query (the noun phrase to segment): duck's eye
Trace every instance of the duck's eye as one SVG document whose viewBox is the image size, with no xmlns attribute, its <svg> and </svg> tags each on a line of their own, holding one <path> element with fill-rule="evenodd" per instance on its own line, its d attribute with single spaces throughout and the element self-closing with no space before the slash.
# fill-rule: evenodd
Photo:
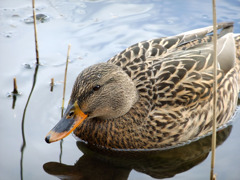
<svg viewBox="0 0 240 180">
<path fill-rule="evenodd" d="M 74 115 L 74 111 L 70 111 L 68 115 L 70 117 L 72 117 Z"/>
<path fill-rule="evenodd" d="M 97 86 L 93 87 L 93 91 L 98 91 L 99 90 L 101 86 L 99 85 L 95 85 Z"/>
</svg>

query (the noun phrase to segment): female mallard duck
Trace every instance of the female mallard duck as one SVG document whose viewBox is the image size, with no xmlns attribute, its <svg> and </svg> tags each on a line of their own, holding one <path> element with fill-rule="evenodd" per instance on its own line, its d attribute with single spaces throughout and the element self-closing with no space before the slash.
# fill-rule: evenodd
<svg viewBox="0 0 240 180">
<path fill-rule="evenodd" d="M 102 63 L 91 66 L 81 72 L 78 76 L 74 84 L 69 104 L 63 117 L 59 122 L 48 134 L 45 139 L 48 143 L 56 141 L 65 137 L 73 131 L 76 136 L 90 144 L 112 149 L 148 149 L 163 148 L 177 145 L 204 135 L 210 132 L 212 127 L 213 70 L 212 26 L 195 30 L 171 37 L 167 37 L 141 42 L 130 47 L 112 58 L 106 63 Z M 239 88 L 240 36 L 234 37 L 232 31 L 233 27 L 233 23 L 220 23 L 217 28 L 222 30 L 218 35 L 218 46 L 217 50 L 218 60 L 217 80 L 218 86 L 217 113 L 217 126 L 219 127 L 225 124 L 232 116 L 236 108 Z"/>
</svg>

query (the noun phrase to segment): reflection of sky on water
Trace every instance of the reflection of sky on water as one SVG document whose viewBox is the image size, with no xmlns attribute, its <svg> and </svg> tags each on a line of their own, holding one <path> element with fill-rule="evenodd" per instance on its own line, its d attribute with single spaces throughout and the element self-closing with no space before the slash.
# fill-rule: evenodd
<svg viewBox="0 0 240 180">
<path fill-rule="evenodd" d="M 26 113 L 25 124 L 26 147 L 24 152 L 23 167 L 23 178 L 28 179 L 39 177 L 49 179 L 56 179 L 43 172 L 42 165 L 48 161 L 59 161 L 60 143 L 46 144 L 44 138 L 47 132 L 54 126 L 61 116 L 62 84 L 64 74 L 67 46 L 70 42 L 72 45 L 68 75 L 66 97 L 66 105 L 70 95 L 73 82 L 78 73 L 85 67 L 98 62 L 105 61 L 128 46 L 140 41 L 157 37 L 173 35 L 196 28 L 211 25 L 211 1 L 182 1 L 178 0 L 170 1 L 117 1 L 67 1 L 47 0 L 36 3 L 37 13 L 47 14 L 50 18 L 49 22 L 37 24 L 38 33 L 40 60 L 43 65 L 39 67 L 36 85 Z M 1 143 L 0 158 L 1 179 L 19 179 L 20 173 L 20 149 L 22 144 L 21 127 L 21 122 L 24 108 L 32 86 L 33 79 L 35 54 L 34 46 L 33 25 L 24 23 L 24 19 L 32 16 L 31 1 L 12 1 L 2 0 L 0 4 L 0 99 L 0 139 Z M 237 120 L 234 124 L 232 133 L 229 138 L 217 151 L 216 169 L 219 179 L 234 179 L 239 173 L 236 167 L 239 167 L 240 157 L 235 155 L 240 151 L 240 147 L 236 144 L 240 135 L 238 129 L 240 124 Z M 240 3 L 236 1 L 217 1 L 218 22 L 235 21 L 235 32 L 240 33 Z M 74 164 L 82 154 L 77 148 L 73 137 L 69 136 L 64 140 L 62 161 L 66 164 Z M 177 175 L 175 179 L 185 179 L 185 177 L 193 177 L 201 179 L 209 178 L 210 162 L 209 156 L 203 163 L 187 172 Z M 12 77 L 17 77 L 18 88 L 23 94 L 17 97 L 15 108 L 12 111 L 12 98 L 6 98 L 6 93 L 12 91 Z M 129 179 L 151 179 L 149 176 L 133 171 L 131 171 Z M 55 79 L 56 85 L 51 93 L 49 85 L 51 77 Z M 32 69 L 24 68 L 24 64 L 29 64 Z"/>
</svg>

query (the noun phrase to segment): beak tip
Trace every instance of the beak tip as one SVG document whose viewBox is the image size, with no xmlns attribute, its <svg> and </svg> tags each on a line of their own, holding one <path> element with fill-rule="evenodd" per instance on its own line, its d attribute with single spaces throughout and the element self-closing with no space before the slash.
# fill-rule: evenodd
<svg viewBox="0 0 240 180">
<path fill-rule="evenodd" d="M 46 136 L 45 140 L 47 144 L 48 143 L 52 143 L 50 141 L 50 135 Z"/>
</svg>

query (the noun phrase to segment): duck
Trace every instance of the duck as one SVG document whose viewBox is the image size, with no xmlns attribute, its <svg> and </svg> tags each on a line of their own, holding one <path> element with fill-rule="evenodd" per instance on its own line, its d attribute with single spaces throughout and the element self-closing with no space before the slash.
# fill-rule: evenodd
<svg viewBox="0 0 240 180">
<path fill-rule="evenodd" d="M 213 70 L 213 25 L 179 34 L 174 36 L 159 38 L 140 42 L 129 47 L 106 62 L 95 64 L 83 70 L 76 78 L 67 108 L 62 118 L 44 138 L 48 144 L 64 138 L 72 132 L 77 139 L 94 146 L 108 149 L 121 150 L 142 150 L 159 149 L 173 147 L 207 135 L 212 132 L 213 106 L 213 85 L 214 81 Z M 217 93 L 216 108 L 217 128 L 224 126 L 229 121 L 236 111 L 240 81 L 240 35 L 233 34 L 233 22 L 224 22 L 217 24 L 218 33 L 217 38 Z"/>
</svg>

